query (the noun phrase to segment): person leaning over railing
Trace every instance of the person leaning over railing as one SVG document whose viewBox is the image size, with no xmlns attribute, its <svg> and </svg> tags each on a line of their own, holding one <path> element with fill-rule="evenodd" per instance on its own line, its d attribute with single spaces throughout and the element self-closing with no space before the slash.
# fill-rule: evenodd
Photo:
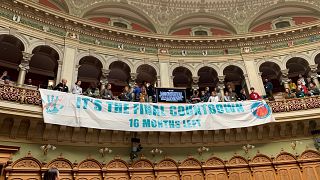
<svg viewBox="0 0 320 180">
<path fill-rule="evenodd" d="M 97 89 L 97 84 L 94 82 L 92 82 L 89 87 L 89 89 L 88 87 L 84 94 L 90 97 L 97 98 L 101 97 L 100 96 L 100 92 L 98 87 Z"/>
<path fill-rule="evenodd" d="M 67 85 L 65 84 L 67 84 L 67 80 L 66 79 L 62 79 L 61 83 L 60 83 L 53 89 L 56 90 L 63 92 L 69 92 L 69 89 Z"/>
<path fill-rule="evenodd" d="M 112 87 L 113 86 L 109 83 L 107 83 L 106 88 L 105 88 L 101 91 L 101 95 L 100 93 L 102 99 L 110 100 L 114 100 L 114 97 L 111 89 Z"/>
<path fill-rule="evenodd" d="M 252 86 L 250 89 L 251 93 L 250 94 L 250 99 L 253 100 L 258 100 L 262 99 L 260 95 L 256 92 L 255 91 L 255 90 Z"/>
<path fill-rule="evenodd" d="M 120 101 L 132 101 L 132 93 L 130 89 L 132 89 L 127 85 L 126 85 L 123 90 L 123 91 L 120 95 L 119 97 Z"/>
<path fill-rule="evenodd" d="M 77 80 L 75 84 L 72 88 L 72 93 L 74 94 L 81 95 L 82 94 L 81 81 L 79 80 Z"/>
</svg>

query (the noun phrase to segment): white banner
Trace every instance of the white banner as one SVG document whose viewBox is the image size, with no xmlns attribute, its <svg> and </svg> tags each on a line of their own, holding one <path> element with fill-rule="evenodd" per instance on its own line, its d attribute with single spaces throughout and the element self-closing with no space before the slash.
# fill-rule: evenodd
<svg viewBox="0 0 320 180">
<path fill-rule="evenodd" d="M 46 123 L 77 127 L 83 127 L 101 129 L 128 131 L 160 131 L 173 132 L 184 131 L 207 130 L 212 130 L 236 128 L 246 127 L 264 124 L 274 121 L 270 107 L 263 101 L 224 102 L 218 103 L 179 104 L 167 104 L 145 103 L 116 101 L 97 99 L 84 96 L 56 91 L 40 89 L 42 100 L 44 122 Z"/>
</svg>

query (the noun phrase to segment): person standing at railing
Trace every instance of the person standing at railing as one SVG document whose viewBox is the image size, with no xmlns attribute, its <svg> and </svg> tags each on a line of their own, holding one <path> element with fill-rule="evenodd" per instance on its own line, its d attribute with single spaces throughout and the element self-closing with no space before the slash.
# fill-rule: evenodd
<svg viewBox="0 0 320 180">
<path fill-rule="evenodd" d="M 81 85 L 81 81 L 79 80 L 77 80 L 75 84 L 72 88 L 72 93 L 74 94 L 81 95 L 82 93 L 82 88 L 80 87 Z"/>
<path fill-rule="evenodd" d="M 133 101 L 138 102 L 140 101 L 140 97 L 141 89 L 137 83 L 134 83 L 133 92 L 132 93 L 133 97 Z"/>
<path fill-rule="evenodd" d="M 212 91 L 211 95 L 208 100 L 208 102 L 219 102 L 220 100 L 218 96 L 216 91 Z"/>
<path fill-rule="evenodd" d="M 247 100 L 247 96 L 244 88 L 243 87 L 240 91 L 239 96 L 238 94 L 238 99 L 239 101 L 243 101 Z"/>
<path fill-rule="evenodd" d="M 148 96 L 147 91 L 145 86 L 142 86 L 141 88 L 141 92 L 139 97 L 140 99 L 139 103 L 140 102 L 148 102 Z"/>
<path fill-rule="evenodd" d="M 100 96 L 100 92 L 98 87 L 97 89 L 97 86 L 95 82 L 92 82 L 87 90 L 86 89 L 85 95 L 90 96 L 88 97 L 99 98 Z"/>
<path fill-rule="evenodd" d="M 56 90 L 63 92 L 69 92 L 69 89 L 67 85 L 65 84 L 67 84 L 67 80 L 66 79 L 62 79 L 61 83 L 60 83 L 53 89 Z"/>
<path fill-rule="evenodd" d="M 315 84 L 311 82 L 309 85 L 309 94 L 310 96 L 319 95 L 320 93 L 319 88 L 315 86 Z"/>
<path fill-rule="evenodd" d="M 293 81 L 292 83 L 292 79 L 289 79 L 289 88 L 291 92 L 296 92 L 297 86 Z"/>
<path fill-rule="evenodd" d="M 253 100 L 258 100 L 262 99 L 260 95 L 256 92 L 255 91 L 255 90 L 252 86 L 250 89 L 251 93 L 250 94 L 250 99 Z"/>
<path fill-rule="evenodd" d="M 132 93 L 130 89 L 131 89 L 127 84 L 124 88 L 123 92 L 120 94 L 119 99 L 122 101 L 132 101 Z"/>
<path fill-rule="evenodd" d="M 264 86 L 266 93 L 266 98 L 271 99 L 269 100 L 274 100 L 273 95 L 273 85 L 266 77 Z"/>
<path fill-rule="evenodd" d="M 103 89 L 101 93 L 101 98 L 103 99 L 110 100 L 114 100 L 114 97 L 111 89 L 112 87 L 113 86 L 109 83 L 105 86 L 107 87 Z"/>
</svg>

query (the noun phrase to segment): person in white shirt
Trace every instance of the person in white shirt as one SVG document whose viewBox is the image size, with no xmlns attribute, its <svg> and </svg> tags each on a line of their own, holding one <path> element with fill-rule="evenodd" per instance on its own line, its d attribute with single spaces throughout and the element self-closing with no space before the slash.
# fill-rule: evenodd
<svg viewBox="0 0 320 180">
<path fill-rule="evenodd" d="M 81 95 L 82 93 L 82 88 L 80 87 L 81 83 L 81 82 L 79 79 L 72 88 L 72 93 L 75 94 Z"/>
<path fill-rule="evenodd" d="M 216 91 L 212 91 L 211 95 L 208 100 L 208 102 L 219 102 L 219 98 Z"/>
<path fill-rule="evenodd" d="M 225 102 L 231 102 L 231 98 L 228 92 L 225 92 L 224 101 Z"/>
</svg>

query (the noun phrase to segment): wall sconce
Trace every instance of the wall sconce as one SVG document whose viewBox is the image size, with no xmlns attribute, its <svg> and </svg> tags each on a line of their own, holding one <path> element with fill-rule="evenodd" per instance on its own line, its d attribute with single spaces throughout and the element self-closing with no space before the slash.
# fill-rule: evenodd
<svg viewBox="0 0 320 180">
<path fill-rule="evenodd" d="M 150 152 L 153 156 L 153 157 L 157 155 L 159 155 L 163 153 L 163 150 L 157 148 L 153 148 Z"/>
<path fill-rule="evenodd" d="M 302 142 L 298 141 L 292 141 L 290 144 L 291 148 L 294 150 L 295 150 L 298 144 L 302 144 Z"/>
<path fill-rule="evenodd" d="M 39 148 L 43 151 L 44 155 L 48 155 L 47 154 L 49 150 L 54 150 L 57 148 L 55 146 L 48 144 L 46 145 L 39 146 L 41 147 Z"/>
<path fill-rule="evenodd" d="M 112 150 L 110 148 L 104 147 L 106 148 L 102 148 L 99 150 L 99 154 L 100 153 L 103 158 L 106 153 L 108 153 L 108 154 L 112 153 Z"/>
<path fill-rule="evenodd" d="M 210 149 L 204 146 L 203 147 L 199 147 L 197 150 L 198 154 L 201 156 L 203 152 L 208 152 L 209 150 Z"/>
<path fill-rule="evenodd" d="M 248 144 L 246 145 L 245 145 L 241 148 L 244 150 L 245 154 L 249 154 L 248 153 L 250 149 L 254 149 L 256 147 L 253 145 Z"/>
</svg>

